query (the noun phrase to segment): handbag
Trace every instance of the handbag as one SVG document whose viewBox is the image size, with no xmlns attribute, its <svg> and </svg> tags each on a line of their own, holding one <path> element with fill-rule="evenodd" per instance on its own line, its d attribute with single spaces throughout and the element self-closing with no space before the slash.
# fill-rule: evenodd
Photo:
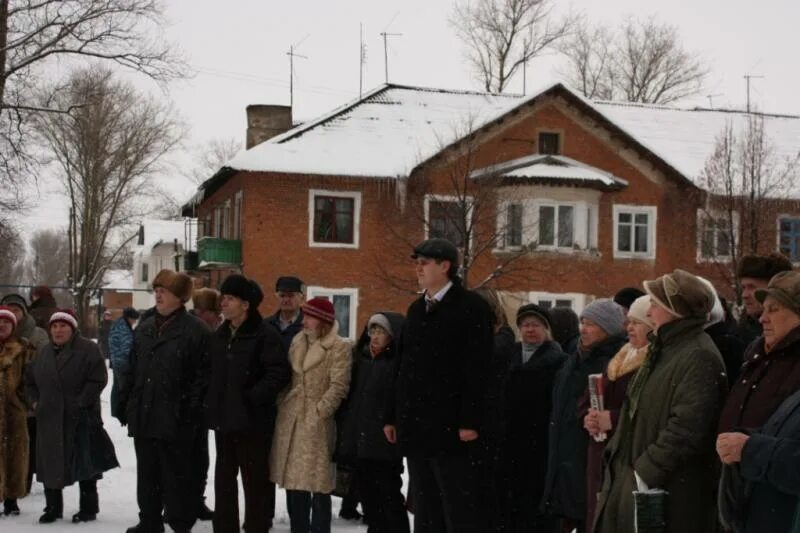
<svg viewBox="0 0 800 533">
<path fill-rule="evenodd" d="M 73 479 L 79 481 L 90 480 L 107 471 L 120 466 L 115 451 L 113 443 L 104 428 L 101 422 L 95 419 L 88 410 L 81 410 L 76 427 L 75 455 L 73 462 Z"/>
</svg>

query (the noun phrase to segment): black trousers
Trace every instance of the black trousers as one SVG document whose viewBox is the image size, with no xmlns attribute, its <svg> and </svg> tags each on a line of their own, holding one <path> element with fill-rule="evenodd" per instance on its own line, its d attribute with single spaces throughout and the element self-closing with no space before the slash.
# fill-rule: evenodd
<svg viewBox="0 0 800 533">
<path fill-rule="evenodd" d="M 166 520 L 172 529 L 191 529 L 196 520 L 196 503 L 198 499 L 191 462 L 194 456 L 192 448 L 195 437 L 193 433 L 174 442 L 145 438 L 133 438 L 137 460 L 137 499 L 140 511 L 140 522 L 144 533 L 160 531 L 162 524 L 162 508 Z"/>
<path fill-rule="evenodd" d="M 30 494 L 34 474 L 36 470 L 36 418 L 31 416 L 27 417 L 27 425 L 29 440 L 29 459 L 27 483 L 27 490 Z"/>
<path fill-rule="evenodd" d="M 195 512 L 199 513 L 204 503 L 204 494 L 207 482 L 208 472 L 210 466 L 209 449 L 209 429 L 203 428 L 197 431 L 195 443 L 193 449 L 192 470 L 195 476 L 194 481 L 194 490 L 197 497 Z"/>
<path fill-rule="evenodd" d="M 79 512 L 96 514 L 99 513 L 99 501 L 97 489 L 97 479 L 79 481 Z M 58 514 L 63 514 L 63 489 L 53 489 L 45 488 L 46 510 L 55 510 Z"/>
<path fill-rule="evenodd" d="M 216 500 L 213 521 L 214 533 L 236 533 L 240 532 L 239 523 L 238 488 L 237 475 L 241 473 L 245 504 L 245 514 L 244 527 L 247 532 L 266 533 L 269 519 L 267 506 L 268 490 L 268 459 L 271 442 L 271 437 L 267 432 L 249 433 L 225 433 L 215 432 L 215 440 L 217 452 L 214 487 Z"/>
<path fill-rule="evenodd" d="M 408 463 L 414 510 L 414 533 L 485 533 L 489 528 L 485 513 L 486 503 L 481 485 L 483 468 L 478 458 L 465 454 L 441 456 L 433 458 L 408 458 Z"/>
<path fill-rule="evenodd" d="M 409 522 L 402 490 L 402 475 L 403 469 L 402 460 L 390 461 L 373 461 L 358 459 L 355 478 L 357 490 L 368 526 L 367 533 L 409 533 Z"/>
</svg>

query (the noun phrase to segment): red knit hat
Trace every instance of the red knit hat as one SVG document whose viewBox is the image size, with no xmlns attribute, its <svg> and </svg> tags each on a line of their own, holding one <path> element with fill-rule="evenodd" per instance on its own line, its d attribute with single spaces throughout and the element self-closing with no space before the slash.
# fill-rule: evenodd
<svg viewBox="0 0 800 533">
<path fill-rule="evenodd" d="M 70 309 L 60 309 L 51 315 L 48 326 L 56 322 L 63 322 L 71 326 L 73 330 L 78 330 L 78 323 L 77 318 L 74 312 Z"/>
<path fill-rule="evenodd" d="M 309 300 L 304 304 L 302 309 L 304 314 L 314 317 L 326 323 L 333 324 L 335 320 L 335 314 L 334 307 L 331 301 L 322 297 L 316 297 Z"/>
<path fill-rule="evenodd" d="M 17 325 L 17 319 L 11 307 L 3 304 L 0 308 L 0 319 L 4 319 L 9 320 L 12 324 L 15 329 Z"/>
</svg>

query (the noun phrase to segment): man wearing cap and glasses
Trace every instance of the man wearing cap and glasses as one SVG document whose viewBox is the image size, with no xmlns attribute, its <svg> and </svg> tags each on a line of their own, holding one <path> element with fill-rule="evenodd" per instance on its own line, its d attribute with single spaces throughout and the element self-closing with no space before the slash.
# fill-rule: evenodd
<svg viewBox="0 0 800 533">
<path fill-rule="evenodd" d="M 387 409 L 384 431 L 388 440 L 397 443 L 402 454 L 407 457 L 415 516 L 414 531 L 418 533 L 439 532 L 484 533 L 487 529 L 480 483 L 479 439 L 483 420 L 486 376 L 489 372 L 493 343 L 492 312 L 484 299 L 464 288 L 458 275 L 458 250 L 447 239 L 427 239 L 415 248 L 412 255 L 419 284 L 425 293 L 410 305 L 401 337 L 399 371 L 395 383 L 395 401 Z"/>
</svg>

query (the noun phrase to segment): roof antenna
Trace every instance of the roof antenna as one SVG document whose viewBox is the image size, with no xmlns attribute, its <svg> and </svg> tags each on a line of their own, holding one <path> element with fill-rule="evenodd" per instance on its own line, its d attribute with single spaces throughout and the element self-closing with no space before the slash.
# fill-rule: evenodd
<svg viewBox="0 0 800 533">
<path fill-rule="evenodd" d="M 749 113 L 751 112 L 751 100 L 750 83 L 751 79 L 762 79 L 766 76 L 760 75 L 744 74 L 744 78 L 746 81 L 747 93 L 746 108 L 746 112 Z"/>
<path fill-rule="evenodd" d="M 399 10 L 392 18 L 384 31 L 379 34 L 383 37 L 384 45 L 385 67 L 385 83 L 388 84 L 389 82 L 388 69 L 388 46 L 387 37 L 398 37 L 404 35 L 401 33 L 389 33 L 386 31 L 392 23 L 396 18 L 399 13 Z"/>
<path fill-rule="evenodd" d="M 290 95 L 290 107 L 293 107 L 293 91 L 294 69 L 293 62 L 295 57 L 304 59 L 308 59 L 307 56 L 298 54 L 293 51 L 308 38 L 311 34 L 307 34 L 302 40 L 295 44 L 290 46 L 290 48 L 287 54 L 290 59 L 290 81 L 289 85 Z"/>
<path fill-rule="evenodd" d="M 367 56 L 367 47 L 364 41 L 363 32 L 363 23 L 360 23 L 360 59 L 359 82 L 359 98 L 361 98 L 363 93 L 363 80 L 364 70 L 366 62 Z"/>
<path fill-rule="evenodd" d="M 710 94 L 706 95 L 707 98 L 709 102 L 709 107 L 710 109 L 714 109 L 713 102 L 713 98 L 720 96 L 724 96 L 723 95 L 722 93 L 718 93 L 714 94 Z"/>
</svg>

